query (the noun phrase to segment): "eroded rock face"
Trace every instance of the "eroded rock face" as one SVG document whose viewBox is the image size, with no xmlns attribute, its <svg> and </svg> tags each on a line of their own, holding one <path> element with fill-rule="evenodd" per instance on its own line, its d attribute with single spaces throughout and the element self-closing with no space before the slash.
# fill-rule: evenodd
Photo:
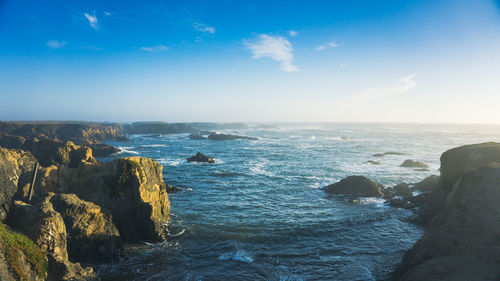
<svg viewBox="0 0 500 281">
<path fill-rule="evenodd" d="M 383 197 L 383 187 L 382 185 L 367 178 L 363 176 L 349 176 L 334 184 L 332 184 L 324 188 L 325 192 L 333 194 L 346 194 L 365 197 Z"/>
<path fill-rule="evenodd" d="M 166 236 L 164 225 L 170 220 L 170 203 L 162 174 L 162 166 L 153 159 L 138 157 L 116 159 L 112 162 L 92 164 L 82 164 L 75 168 L 53 166 L 42 169 L 37 183 L 41 187 L 36 190 L 41 193 L 51 191 L 58 193 L 74 193 L 83 200 L 92 202 L 100 206 L 107 213 L 111 214 L 114 223 L 118 229 L 123 240 L 128 242 L 145 241 L 156 241 L 163 240 Z"/>
<path fill-rule="evenodd" d="M 31 153 L 19 150 L 0 148 L 0 220 L 4 220 L 6 218 L 9 211 L 12 200 L 18 189 L 29 185 L 36 160 Z"/>
<path fill-rule="evenodd" d="M 64 220 L 68 234 L 67 244 L 68 244 L 69 259 L 72 261 L 87 262 L 103 262 L 120 261 L 123 247 L 118 230 L 111 220 L 111 216 L 102 212 L 100 207 L 90 202 L 83 201 L 74 194 L 59 194 L 51 197 L 50 201 L 53 205 L 54 209 L 59 212 Z"/>
<path fill-rule="evenodd" d="M 97 281 L 99 279 L 91 267 L 81 267 L 79 263 L 73 263 L 68 260 L 66 226 L 61 214 L 54 210 L 53 206 L 50 200 L 54 194 L 50 194 L 41 201 L 33 204 L 24 203 L 20 201 L 16 201 L 9 215 L 8 221 L 10 225 L 18 231 L 24 234 L 34 241 L 48 257 L 49 265 L 49 280 Z"/>
<path fill-rule="evenodd" d="M 58 165 L 67 165 L 71 167 L 77 167 L 82 161 L 92 163 L 97 163 L 93 156 L 90 148 L 83 146 L 76 146 L 73 142 L 69 141 L 64 142 L 56 139 L 51 139 L 44 137 L 38 139 L 36 138 L 25 142 L 24 148 L 32 153 L 43 166 Z"/>
<path fill-rule="evenodd" d="M 488 143 L 457 148 L 445 152 L 441 158 L 442 185 L 435 189 L 431 194 L 439 192 L 443 195 L 438 197 L 440 207 L 432 219 L 424 235 L 405 255 L 402 263 L 395 274 L 395 280 L 493 280 L 500 275 L 500 244 L 497 239 L 500 235 L 500 162 L 500 157 L 495 157 L 496 151 L 500 151 L 500 144 Z M 455 161 L 465 161 L 460 164 Z"/>
</svg>

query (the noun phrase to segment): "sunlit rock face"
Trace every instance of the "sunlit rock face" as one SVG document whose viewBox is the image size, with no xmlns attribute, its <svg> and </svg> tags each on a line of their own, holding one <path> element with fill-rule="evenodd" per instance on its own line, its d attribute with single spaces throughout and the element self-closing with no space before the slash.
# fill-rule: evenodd
<svg viewBox="0 0 500 281">
<path fill-rule="evenodd" d="M 441 176 L 442 180 L 439 192 L 433 192 L 433 196 L 437 196 L 440 206 L 430 223 L 423 237 L 405 255 L 402 263 L 395 274 L 396 280 L 493 280 L 500 275 L 500 244 L 498 240 L 500 236 L 500 174 L 500 143 L 486 143 L 482 144 L 465 146 L 449 150 L 441 156 Z"/>
</svg>

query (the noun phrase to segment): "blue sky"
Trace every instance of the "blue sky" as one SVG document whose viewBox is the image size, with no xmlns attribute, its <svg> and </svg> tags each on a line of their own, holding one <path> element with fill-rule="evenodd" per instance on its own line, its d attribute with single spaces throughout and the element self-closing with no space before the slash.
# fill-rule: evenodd
<svg viewBox="0 0 500 281">
<path fill-rule="evenodd" d="M 387 1 L 49 1 L 0 0 L 0 120 L 78 120 L 111 121 L 159 120 L 175 122 L 188 121 L 419 122 L 454 123 L 500 123 L 500 17 L 498 1 L 485 0 L 425 1 L 409 0 Z"/>
</svg>

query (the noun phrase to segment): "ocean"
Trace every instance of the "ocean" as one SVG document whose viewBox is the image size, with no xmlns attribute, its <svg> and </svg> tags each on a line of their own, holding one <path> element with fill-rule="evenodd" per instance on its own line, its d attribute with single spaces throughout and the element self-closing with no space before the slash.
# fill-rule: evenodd
<svg viewBox="0 0 500 281">
<path fill-rule="evenodd" d="M 462 145 L 490 141 L 500 142 L 500 126 L 488 125 L 370 124 L 307 124 L 275 123 L 271 124 L 249 124 L 249 129 L 235 130 L 224 130 L 220 132 L 258 137 L 260 140 L 230 140 L 226 141 L 190 140 L 186 134 L 160 135 L 129 135 L 130 142 L 106 142 L 121 149 L 121 153 L 99 160 L 108 161 L 116 157 L 135 156 L 151 157 L 163 165 L 166 182 L 182 190 L 169 195 L 171 203 L 171 218 L 168 241 L 156 244 L 144 243 L 131 246 L 124 262 L 115 264 L 106 264 L 95 267 L 103 280 L 372 280 L 388 280 L 405 252 L 422 236 L 424 229 L 412 222 L 414 211 L 390 207 L 379 198 L 364 198 L 355 204 L 340 196 L 328 196 L 321 188 L 350 175 L 363 175 L 386 186 L 417 182 L 432 174 L 439 175 L 439 157 L 445 150 Z M 198 152 L 217 158 L 215 164 L 189 163 L 185 160 Z M 429 170 L 423 171 L 399 166 L 406 159 L 422 161 L 429 165 Z M 373 154 L 396 151 L 398 155 L 373 156 Z M 367 163 L 370 159 L 380 164 Z"/>
</svg>

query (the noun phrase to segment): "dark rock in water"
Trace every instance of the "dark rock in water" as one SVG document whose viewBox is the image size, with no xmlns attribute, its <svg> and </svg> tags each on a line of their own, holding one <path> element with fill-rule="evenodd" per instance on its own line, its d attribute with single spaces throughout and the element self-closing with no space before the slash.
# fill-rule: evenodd
<svg viewBox="0 0 500 281">
<path fill-rule="evenodd" d="M 389 152 L 384 152 L 383 155 L 406 155 L 408 154 L 400 152 L 392 151 L 387 151 Z"/>
<path fill-rule="evenodd" d="M 488 143 L 455 148 L 446 152 L 441 156 L 441 184 L 432 190 L 427 201 L 432 200 L 436 201 L 435 205 L 440 207 L 434 209 L 434 214 L 423 237 L 404 255 L 402 263 L 395 273 L 394 279 L 402 281 L 413 280 L 496 280 L 500 274 L 499 258 L 500 252 L 499 236 L 500 230 L 500 187 L 499 183 L 500 175 L 500 144 Z"/>
<path fill-rule="evenodd" d="M 214 133 L 212 133 L 208 135 L 208 139 L 217 141 L 228 140 L 237 140 L 241 139 L 250 140 L 259 140 L 258 138 L 254 137 L 244 136 L 228 134 Z"/>
<path fill-rule="evenodd" d="M 345 136 L 343 136 L 339 139 L 344 140 L 353 140 L 353 138 Z"/>
<path fill-rule="evenodd" d="M 199 132 L 195 132 L 197 133 L 191 133 L 188 137 L 189 139 L 194 140 L 203 140 L 208 138 L 202 136 Z"/>
<path fill-rule="evenodd" d="M 67 244 L 69 257 L 71 261 L 87 262 L 88 263 L 121 261 L 121 256 L 123 249 L 123 245 L 118 230 L 112 221 L 110 215 L 102 212 L 100 207 L 90 202 L 83 201 L 73 194 L 59 194 L 52 197 L 50 201 L 53 205 L 54 209 L 60 213 L 64 220 L 68 234 Z"/>
<path fill-rule="evenodd" d="M 394 192 L 396 196 L 400 196 L 404 199 L 406 199 L 412 197 L 412 192 L 410 189 L 409 185 L 402 183 L 404 184 L 399 184 L 393 187 Z"/>
<path fill-rule="evenodd" d="M 414 209 L 418 207 L 422 207 L 427 201 L 428 197 L 428 194 L 420 194 L 416 196 L 405 197 L 399 198 L 393 198 L 389 200 L 388 201 L 389 205 L 393 207 L 408 209 Z"/>
<path fill-rule="evenodd" d="M 416 168 L 428 168 L 428 165 L 425 163 L 420 161 L 416 161 L 411 159 L 407 159 L 400 165 L 401 167 Z"/>
<path fill-rule="evenodd" d="M 211 163 L 215 163 L 215 159 L 212 157 L 207 156 L 199 152 L 196 155 L 191 157 L 186 160 L 189 162 L 200 162 Z"/>
<path fill-rule="evenodd" d="M 427 191 L 431 191 L 438 186 L 440 177 L 436 175 L 432 175 L 425 178 L 425 179 L 420 182 L 413 184 L 413 188 L 414 190 Z"/>
<path fill-rule="evenodd" d="M 322 189 L 326 192 L 333 194 L 347 194 L 364 197 L 383 197 L 383 186 L 363 176 L 349 176 L 334 184 L 332 184 Z"/>
<path fill-rule="evenodd" d="M 167 184 L 166 187 L 167 192 L 169 193 L 173 193 L 183 190 L 177 187 L 175 187 L 169 184 Z"/>
<path fill-rule="evenodd" d="M 374 157 L 383 157 L 384 155 L 385 154 L 378 153 L 376 154 L 371 155 Z"/>
<path fill-rule="evenodd" d="M 378 161 L 373 160 L 369 160 L 365 163 L 376 165 L 379 165 L 381 163 Z"/>
</svg>

